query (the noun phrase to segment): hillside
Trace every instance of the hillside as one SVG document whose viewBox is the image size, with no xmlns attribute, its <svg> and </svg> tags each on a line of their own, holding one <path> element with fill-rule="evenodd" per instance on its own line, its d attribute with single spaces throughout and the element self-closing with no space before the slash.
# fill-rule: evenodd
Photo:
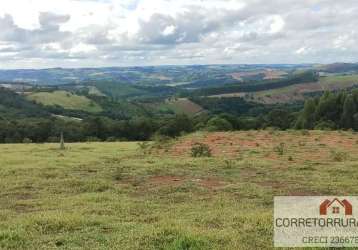
<svg viewBox="0 0 358 250">
<path fill-rule="evenodd" d="M 5 249 L 52 249 L 59 248 L 112 249 L 272 249 L 273 196 L 346 195 L 348 186 L 351 193 L 358 193 L 356 166 L 358 162 L 357 134 L 346 132 L 326 132 L 312 131 L 308 133 L 292 132 L 250 131 L 251 132 L 194 134 L 168 143 L 153 143 L 151 153 L 141 144 L 131 142 L 111 143 L 86 143 L 66 144 L 67 150 L 60 151 L 57 144 L 0 145 L 1 157 L 0 207 L 2 214 L 0 233 L 0 248 Z M 191 146 L 195 141 L 209 144 L 213 152 L 213 157 L 194 158 L 190 156 Z"/>
<path fill-rule="evenodd" d="M 102 108 L 98 104 L 84 96 L 80 96 L 66 91 L 55 91 L 51 92 L 42 92 L 32 93 L 26 96 L 28 99 L 47 106 L 59 106 L 65 109 L 74 110 L 80 110 L 93 113 L 97 113 L 102 111 Z"/>
<path fill-rule="evenodd" d="M 0 87 L 0 120 L 3 119 L 7 120 L 10 119 L 28 117 L 37 117 L 48 116 L 48 112 L 40 105 L 35 104 L 22 96 L 17 94 L 11 90 Z"/>
<path fill-rule="evenodd" d="M 325 91 L 336 91 L 348 89 L 355 87 L 358 87 L 358 77 L 357 73 L 352 75 L 341 75 L 321 77 L 318 82 L 310 83 L 306 83 L 298 84 L 282 88 L 257 92 L 250 96 L 246 96 L 246 93 L 241 93 L 241 96 L 255 100 L 255 101 L 269 104 L 276 103 L 286 103 L 296 101 L 301 101 L 305 100 L 308 95 Z"/>
<path fill-rule="evenodd" d="M 164 106 L 178 114 L 185 114 L 190 116 L 194 116 L 206 111 L 201 106 L 194 102 L 186 98 L 173 98 L 169 100 L 162 106 Z"/>
</svg>

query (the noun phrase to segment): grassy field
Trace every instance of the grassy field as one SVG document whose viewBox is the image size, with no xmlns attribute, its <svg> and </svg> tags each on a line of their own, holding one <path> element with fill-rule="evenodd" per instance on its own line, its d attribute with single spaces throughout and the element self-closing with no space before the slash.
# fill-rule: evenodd
<svg viewBox="0 0 358 250">
<path fill-rule="evenodd" d="M 358 134 L 349 132 L 291 131 L 249 131 L 230 133 L 199 133 L 168 142 L 157 142 L 140 144 L 132 142 L 67 144 L 67 149 L 61 152 L 56 144 L 0 145 L 0 249 L 165 249 L 177 250 L 194 249 L 272 249 L 273 225 L 273 196 L 280 195 L 353 195 L 358 193 Z M 190 154 L 191 146 L 196 142 L 204 142 L 211 146 L 213 157 L 193 158 Z"/>
<path fill-rule="evenodd" d="M 164 102 L 159 104 L 155 106 L 156 109 L 161 110 L 169 110 L 177 114 L 185 114 L 192 117 L 200 113 L 205 112 L 205 110 L 199 105 L 193 102 L 186 98 L 172 98 L 174 99 L 169 99 Z"/>
<path fill-rule="evenodd" d="M 79 110 L 96 113 L 97 112 L 101 112 L 102 108 L 96 103 L 84 96 L 79 96 L 66 91 L 55 91 L 53 92 L 43 92 L 33 93 L 27 96 L 27 98 L 34 101 L 48 106 L 57 105 L 62 107 L 66 109 Z"/>
<path fill-rule="evenodd" d="M 237 92 L 218 95 L 213 95 L 208 97 L 219 97 L 223 98 L 240 97 L 246 98 L 247 100 L 262 103 L 268 104 L 281 103 L 286 103 L 296 101 L 303 101 L 306 97 L 303 95 L 310 93 L 326 91 L 334 91 L 348 89 L 355 86 L 358 86 L 358 74 L 353 74 L 351 75 L 346 75 L 322 77 L 318 82 L 304 83 L 300 84 L 296 84 L 280 88 L 261 91 L 249 93 L 241 92 Z"/>
<path fill-rule="evenodd" d="M 307 83 L 301 84 L 297 84 L 281 88 L 263 91 L 261 91 L 254 93 L 254 100 L 263 103 L 271 104 L 274 103 L 284 103 L 301 100 L 305 100 L 304 94 L 317 92 L 324 91 L 331 91 L 342 90 L 350 88 L 354 86 L 358 86 L 358 77 L 357 73 L 352 75 L 332 76 L 325 77 L 321 77 L 319 82 Z"/>
<path fill-rule="evenodd" d="M 202 112 L 205 112 L 205 110 L 199 105 L 193 102 L 186 98 L 177 98 L 179 99 L 170 100 L 166 102 L 166 103 L 162 105 L 162 108 L 167 108 L 174 111 L 175 113 L 180 114 L 185 114 L 189 116 L 194 116 Z"/>
</svg>

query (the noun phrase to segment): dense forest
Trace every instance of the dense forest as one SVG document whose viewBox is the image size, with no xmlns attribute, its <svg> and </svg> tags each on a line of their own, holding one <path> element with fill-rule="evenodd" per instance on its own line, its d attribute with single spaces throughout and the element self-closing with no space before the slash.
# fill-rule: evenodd
<svg viewBox="0 0 358 250">
<path fill-rule="evenodd" d="M 229 93 L 242 92 L 254 92 L 285 87 L 291 85 L 318 81 L 319 77 L 316 71 L 312 70 L 308 70 L 298 73 L 293 73 L 286 78 L 282 79 L 274 80 L 264 80 L 258 81 L 254 80 L 241 83 L 233 84 L 226 84 L 222 86 L 218 87 L 212 87 L 199 89 L 189 94 L 189 95 L 194 96 L 203 96 L 223 94 Z"/>
<path fill-rule="evenodd" d="M 195 116 L 188 116 L 183 114 L 165 113 L 153 113 L 143 105 L 119 102 L 102 98 L 97 98 L 97 102 L 101 104 L 104 109 L 102 113 L 94 114 L 77 111 L 65 110 L 60 107 L 48 106 L 42 106 L 26 99 L 22 96 L 9 90 L 1 89 L 0 94 L 0 143 L 45 142 L 57 142 L 62 131 L 66 140 L 70 142 L 85 141 L 106 141 L 127 140 L 136 141 L 149 140 L 155 136 L 164 136 L 173 137 L 199 130 L 212 131 L 220 131 L 262 129 L 270 128 L 275 129 L 351 129 L 358 130 L 358 90 L 339 92 L 326 92 L 320 96 L 309 99 L 304 104 L 276 105 L 266 105 L 249 102 L 241 98 L 214 98 L 196 97 L 191 100 L 203 107 L 208 111 Z M 67 119 L 60 119 L 58 115 L 63 115 Z M 71 116 L 82 118 L 80 119 L 71 119 Z"/>
<path fill-rule="evenodd" d="M 353 90 L 351 93 L 347 92 L 341 92 L 337 93 L 325 92 L 322 96 L 307 100 L 295 124 L 295 128 L 300 129 L 351 129 L 358 130 L 358 90 Z"/>
</svg>

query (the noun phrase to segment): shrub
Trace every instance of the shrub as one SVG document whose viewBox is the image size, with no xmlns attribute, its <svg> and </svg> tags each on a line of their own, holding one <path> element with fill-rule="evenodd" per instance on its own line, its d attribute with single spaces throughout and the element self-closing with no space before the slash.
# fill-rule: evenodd
<svg viewBox="0 0 358 250">
<path fill-rule="evenodd" d="M 335 123 L 331 121 L 322 121 L 320 122 L 316 125 L 314 129 L 317 130 L 326 130 L 330 131 L 335 129 L 336 127 Z"/>
<path fill-rule="evenodd" d="M 23 141 L 24 144 L 29 144 L 33 142 L 32 140 L 28 138 L 24 138 Z"/>
<path fill-rule="evenodd" d="M 224 165 L 225 163 L 224 168 L 227 169 L 233 169 L 235 165 L 235 162 L 232 160 L 224 160 Z"/>
<path fill-rule="evenodd" d="M 331 157 L 334 161 L 339 162 L 345 161 L 348 157 L 348 154 L 345 152 L 340 152 L 332 150 L 331 153 Z"/>
<path fill-rule="evenodd" d="M 191 153 L 192 157 L 210 157 L 212 156 L 210 147 L 208 145 L 201 143 L 196 143 L 192 146 L 191 151 Z"/>
<path fill-rule="evenodd" d="M 233 129 L 233 127 L 231 123 L 225 119 L 220 117 L 214 117 L 210 119 L 207 124 L 207 130 L 210 131 L 229 131 Z"/>
<path fill-rule="evenodd" d="M 145 141 L 143 142 L 138 142 L 137 144 L 139 148 L 139 152 L 140 150 L 143 154 L 147 155 L 145 154 L 150 154 L 151 152 L 151 144 L 149 142 Z"/>
<path fill-rule="evenodd" d="M 106 140 L 106 142 L 116 142 L 117 141 L 116 137 L 108 137 Z"/>
<path fill-rule="evenodd" d="M 307 130 L 301 130 L 301 135 L 307 136 L 310 135 L 309 131 Z"/>
<path fill-rule="evenodd" d="M 114 172 L 113 177 L 116 181 L 118 181 L 123 180 L 126 175 L 125 170 L 125 168 L 123 167 L 117 167 Z"/>
<path fill-rule="evenodd" d="M 274 151 L 278 153 L 279 155 L 283 155 L 285 150 L 285 143 L 280 143 L 278 146 L 274 147 Z"/>
</svg>

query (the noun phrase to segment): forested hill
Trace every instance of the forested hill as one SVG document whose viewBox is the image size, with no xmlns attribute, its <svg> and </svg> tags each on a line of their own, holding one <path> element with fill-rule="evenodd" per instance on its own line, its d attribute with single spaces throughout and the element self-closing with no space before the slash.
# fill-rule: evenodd
<svg viewBox="0 0 358 250">
<path fill-rule="evenodd" d="M 203 96 L 224 94 L 228 93 L 243 92 L 256 92 L 260 91 L 280 88 L 296 84 L 308 83 L 313 82 L 318 82 L 319 76 L 317 72 L 313 70 L 309 70 L 301 73 L 289 75 L 289 76 L 283 79 L 273 80 L 251 81 L 244 82 L 239 84 L 226 84 L 219 87 L 215 87 L 205 88 L 199 89 L 190 94 L 196 96 Z"/>
<path fill-rule="evenodd" d="M 45 110 L 43 106 L 28 100 L 23 96 L 16 93 L 10 90 L 4 88 L 0 88 L 0 119 L 26 117 L 39 117 L 48 116 L 49 112 Z"/>
</svg>

